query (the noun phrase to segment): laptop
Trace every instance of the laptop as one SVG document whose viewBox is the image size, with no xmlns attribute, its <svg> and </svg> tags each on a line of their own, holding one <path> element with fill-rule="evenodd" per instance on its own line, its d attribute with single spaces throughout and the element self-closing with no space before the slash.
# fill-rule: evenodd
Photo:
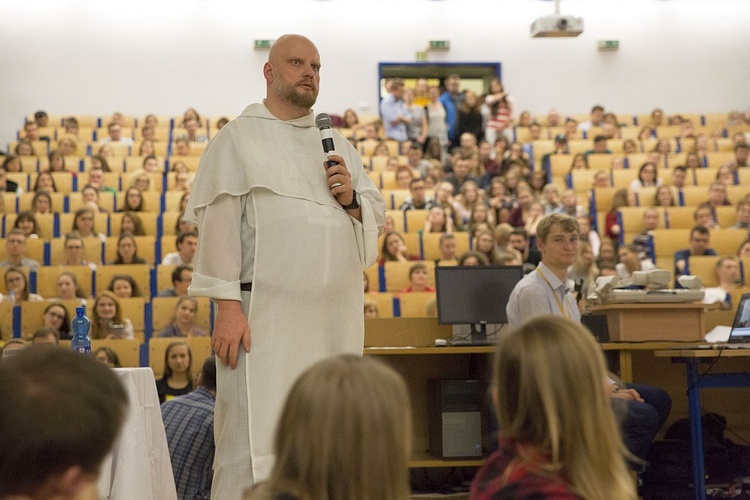
<svg viewBox="0 0 750 500">
<path fill-rule="evenodd" d="M 732 349 L 750 349 L 750 293 L 744 293 L 740 300 L 727 343 L 724 347 Z"/>
</svg>

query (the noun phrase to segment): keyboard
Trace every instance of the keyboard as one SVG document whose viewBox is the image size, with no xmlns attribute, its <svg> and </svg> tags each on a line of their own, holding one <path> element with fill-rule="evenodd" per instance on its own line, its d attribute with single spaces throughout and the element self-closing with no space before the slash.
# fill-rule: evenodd
<svg viewBox="0 0 750 500">
<path fill-rule="evenodd" d="M 608 291 L 604 296 L 603 303 L 607 304 L 616 303 L 688 303 L 700 301 L 704 298 L 704 290 L 672 289 L 648 290 L 638 289 L 616 289 Z"/>
<path fill-rule="evenodd" d="M 453 339 L 449 341 L 449 345 L 457 347 L 476 346 L 490 346 L 495 345 L 495 342 L 490 340 L 483 340 L 461 339 Z"/>
</svg>

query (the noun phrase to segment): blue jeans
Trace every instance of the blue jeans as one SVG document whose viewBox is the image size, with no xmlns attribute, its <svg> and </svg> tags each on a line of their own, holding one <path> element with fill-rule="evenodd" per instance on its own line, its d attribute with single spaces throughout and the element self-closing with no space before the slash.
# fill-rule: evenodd
<svg viewBox="0 0 750 500">
<path fill-rule="evenodd" d="M 612 403 L 616 413 L 621 416 L 621 427 L 624 442 L 631 453 L 640 458 L 645 460 L 651 443 L 655 436 L 666 420 L 670 412 L 672 403 L 670 397 L 664 390 L 657 387 L 638 384 L 625 384 L 629 388 L 635 389 L 643 397 L 644 402 L 612 398 Z"/>
</svg>

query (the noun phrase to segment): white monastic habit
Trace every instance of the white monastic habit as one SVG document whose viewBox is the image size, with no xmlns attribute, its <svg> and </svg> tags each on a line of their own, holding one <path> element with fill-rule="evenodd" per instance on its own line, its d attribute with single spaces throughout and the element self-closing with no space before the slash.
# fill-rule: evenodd
<svg viewBox="0 0 750 500">
<path fill-rule="evenodd" d="M 331 194 L 322 165 L 325 159 L 313 113 L 292 121 L 277 120 L 263 104 L 253 104 L 219 132 L 207 147 L 201 159 L 184 219 L 199 224 L 200 237 L 190 295 L 241 301 L 249 321 L 252 348 L 247 355 L 241 345 L 237 369 L 217 364 L 218 390 L 215 413 L 216 456 L 212 498 L 239 499 L 244 487 L 267 478 L 273 465 L 272 439 L 277 418 L 287 393 L 297 376 L 316 361 L 340 353 L 362 354 L 364 335 L 362 269 L 377 261 L 377 239 L 384 223 L 385 201 L 364 170 L 359 155 L 343 136 L 334 132 L 335 151 L 345 158 L 354 189 L 360 194 L 362 223 L 349 215 Z M 240 284 L 252 282 L 252 292 L 240 292 Z"/>
</svg>

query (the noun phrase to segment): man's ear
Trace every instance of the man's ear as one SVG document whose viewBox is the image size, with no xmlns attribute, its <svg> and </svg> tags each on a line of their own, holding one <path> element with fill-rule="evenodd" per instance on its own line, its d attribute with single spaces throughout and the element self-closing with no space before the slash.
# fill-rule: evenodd
<svg viewBox="0 0 750 500">
<path fill-rule="evenodd" d="M 266 80 L 269 83 L 273 81 L 273 71 L 270 63 L 266 62 L 264 65 L 263 69 L 263 73 Z"/>
</svg>

